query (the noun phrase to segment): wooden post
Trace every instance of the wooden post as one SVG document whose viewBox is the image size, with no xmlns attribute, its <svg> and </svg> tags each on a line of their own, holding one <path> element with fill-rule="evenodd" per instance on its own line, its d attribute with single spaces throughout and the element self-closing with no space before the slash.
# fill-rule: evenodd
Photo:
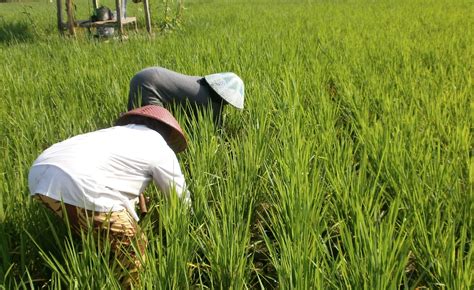
<svg viewBox="0 0 474 290">
<path fill-rule="evenodd" d="M 149 4 L 148 0 L 143 0 L 144 6 L 145 17 L 146 25 L 147 32 L 151 34 L 151 24 L 150 13 Z"/>
<path fill-rule="evenodd" d="M 66 0 L 66 7 L 68 20 L 67 21 L 68 29 L 70 34 L 75 37 L 74 18 L 72 0 Z"/>
<path fill-rule="evenodd" d="M 92 0 L 93 7 L 94 11 L 98 8 L 98 0 Z"/>
<path fill-rule="evenodd" d="M 120 38 L 122 38 L 123 32 L 122 15 L 122 13 L 121 0 L 116 0 L 116 6 L 117 16 L 116 14 L 117 19 L 116 20 L 118 25 L 119 33 Z"/>
<path fill-rule="evenodd" d="M 57 0 L 57 21 L 58 29 L 61 35 L 65 34 L 64 33 L 63 28 L 63 13 L 62 8 L 63 10 L 62 0 Z"/>
</svg>

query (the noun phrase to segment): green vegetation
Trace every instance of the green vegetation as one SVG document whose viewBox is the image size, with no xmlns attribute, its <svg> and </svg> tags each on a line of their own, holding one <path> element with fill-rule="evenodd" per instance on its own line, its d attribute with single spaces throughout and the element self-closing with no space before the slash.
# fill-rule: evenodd
<svg viewBox="0 0 474 290">
<path fill-rule="evenodd" d="M 70 136 L 111 125 L 120 112 L 125 111 L 129 78 L 145 66 L 159 65 L 188 74 L 203 75 L 210 72 L 235 71 L 246 83 L 246 108 L 242 111 L 226 108 L 224 130 L 216 131 L 206 116 L 188 126 L 189 149 L 179 156 L 193 194 L 194 216 L 188 216 L 178 203 L 165 203 L 154 187 L 147 191 L 157 205 L 142 222 L 150 241 L 146 265 L 141 278 L 146 286 L 166 289 L 211 288 L 351 289 L 412 289 L 425 286 L 431 289 L 474 289 L 473 211 L 472 135 L 473 9 L 471 1 L 320 1 L 187 1 L 181 28 L 150 39 L 146 34 L 131 34 L 127 41 L 98 42 L 80 34 L 76 40 L 57 36 L 54 3 L 0 4 L 0 124 L 2 161 L 0 165 L 0 289 L 40 287 L 85 289 L 112 288 L 118 284 L 111 272 L 106 254 L 96 251 L 91 237 L 67 238 L 66 228 L 44 208 L 28 198 L 27 171 L 38 154 L 48 146 Z M 137 15 L 143 26 L 141 5 L 130 3 L 129 15 Z M 88 2 L 80 0 L 77 8 L 86 16 Z M 158 25 L 160 20 L 156 12 L 154 21 Z"/>
</svg>

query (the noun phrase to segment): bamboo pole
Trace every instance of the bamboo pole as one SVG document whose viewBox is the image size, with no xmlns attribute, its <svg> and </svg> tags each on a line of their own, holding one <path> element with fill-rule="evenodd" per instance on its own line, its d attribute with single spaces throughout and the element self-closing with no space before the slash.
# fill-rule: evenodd
<svg viewBox="0 0 474 290">
<path fill-rule="evenodd" d="M 58 29 L 61 35 L 65 34 L 64 33 L 63 26 L 63 13 L 62 8 L 63 10 L 62 0 L 58 0 L 56 1 L 57 5 L 57 21 Z"/>
<path fill-rule="evenodd" d="M 67 16 L 68 17 L 67 22 L 68 29 L 70 34 L 75 37 L 74 19 L 73 11 L 72 6 L 73 8 L 72 1 L 73 0 L 66 0 L 66 4 Z"/>
<path fill-rule="evenodd" d="M 117 23 L 119 31 L 119 35 L 122 40 L 123 30 L 122 17 L 122 13 L 121 0 L 116 0 L 115 3 L 116 3 L 117 19 Z"/>
<path fill-rule="evenodd" d="M 145 17 L 146 25 L 147 32 L 151 34 L 151 24 L 150 11 L 149 4 L 148 0 L 143 0 L 144 6 Z"/>
</svg>

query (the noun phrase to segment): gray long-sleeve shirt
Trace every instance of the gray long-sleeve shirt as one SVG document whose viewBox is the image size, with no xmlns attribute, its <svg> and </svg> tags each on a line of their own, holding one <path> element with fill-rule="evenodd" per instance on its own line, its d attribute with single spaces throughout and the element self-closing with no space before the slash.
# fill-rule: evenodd
<svg viewBox="0 0 474 290">
<path fill-rule="evenodd" d="M 160 67 L 150 67 L 142 70 L 133 76 L 130 82 L 130 87 L 128 103 L 128 110 L 139 107 L 152 104 L 162 106 L 166 106 L 169 104 L 176 104 L 185 105 L 187 101 L 192 107 L 196 109 L 200 107 L 205 108 L 212 105 L 212 110 L 220 115 L 222 100 L 212 88 L 207 83 L 203 77 L 199 76 L 190 76 L 179 73 Z"/>
<path fill-rule="evenodd" d="M 160 67 L 148 67 L 135 74 L 130 81 L 130 89 L 128 97 L 128 110 L 148 105 L 155 105 L 165 107 L 175 104 L 186 106 L 190 105 L 193 113 L 200 109 L 205 109 L 210 106 L 213 113 L 213 119 L 216 124 L 220 126 L 222 121 L 221 115 L 225 102 L 209 85 L 203 77 L 199 76 L 191 76 L 179 73 Z"/>
</svg>

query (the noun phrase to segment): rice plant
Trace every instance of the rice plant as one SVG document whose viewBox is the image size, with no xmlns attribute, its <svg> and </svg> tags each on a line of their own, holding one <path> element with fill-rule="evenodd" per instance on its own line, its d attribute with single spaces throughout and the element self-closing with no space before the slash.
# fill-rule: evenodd
<svg viewBox="0 0 474 290">
<path fill-rule="evenodd" d="M 179 109 L 175 112 L 186 131 L 190 148 L 179 157 L 193 197 L 192 215 L 175 200 L 166 200 L 154 186 L 145 192 L 154 202 L 149 214 L 139 222 L 150 239 L 142 276 L 143 288 L 219 288 L 344 289 L 470 289 L 474 287 L 472 163 L 472 111 L 473 7 L 469 1 L 256 1 L 186 1 L 180 16 L 180 29 L 149 38 L 141 26 L 139 34 L 129 30 L 128 41 L 98 42 L 79 32 L 76 39 L 60 37 L 55 29 L 55 3 L 41 2 L 0 4 L 0 96 L 0 122 L 2 162 L 0 168 L 0 288 L 103 289 L 120 287 L 106 248 L 99 247 L 91 235 L 71 237 L 66 226 L 28 196 L 27 175 L 32 162 L 46 147 L 73 135 L 113 125 L 115 118 L 126 109 L 128 83 L 133 74 L 145 67 L 157 65 L 191 75 L 204 75 L 212 72 L 233 71 L 240 75 L 246 84 L 245 110 L 225 109 L 223 128 L 215 128 L 208 113 L 186 117 Z M 130 3 L 127 13 L 143 23 L 141 6 Z M 78 14 L 87 16 L 90 11 L 88 1 L 76 1 Z M 155 26 L 163 20 L 156 13 Z"/>
</svg>

